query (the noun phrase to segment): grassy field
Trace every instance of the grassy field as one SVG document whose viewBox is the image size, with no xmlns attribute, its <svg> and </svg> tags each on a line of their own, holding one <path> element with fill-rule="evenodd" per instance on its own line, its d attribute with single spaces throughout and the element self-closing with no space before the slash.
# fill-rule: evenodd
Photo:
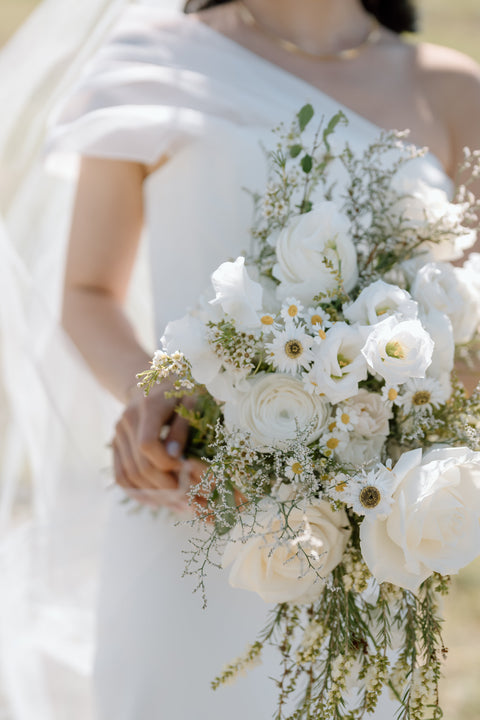
<svg viewBox="0 0 480 720">
<path fill-rule="evenodd" d="M 480 656 L 480 560 L 455 578 L 453 589 L 446 605 L 446 616 L 445 639 L 450 652 L 446 666 L 443 687 L 443 702 L 446 720 L 480 720 L 480 685 L 479 678 Z M 480 0 L 424 0 L 420 4 L 422 15 L 422 39 L 451 46 L 469 54 L 480 62 Z M 37 0 L 0 0 L 0 45 L 4 43 L 14 30 L 37 4 Z"/>
</svg>

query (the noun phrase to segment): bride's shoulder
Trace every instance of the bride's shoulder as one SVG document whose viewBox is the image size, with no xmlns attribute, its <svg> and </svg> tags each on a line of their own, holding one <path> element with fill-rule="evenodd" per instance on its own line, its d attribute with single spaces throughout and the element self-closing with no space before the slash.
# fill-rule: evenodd
<svg viewBox="0 0 480 720">
<path fill-rule="evenodd" d="M 429 43 L 419 43 L 415 48 L 415 65 L 419 85 L 431 108 L 449 129 L 453 145 L 458 155 L 465 144 L 472 148 L 480 148 L 480 65 L 468 55 L 451 48 Z"/>
<path fill-rule="evenodd" d="M 430 43 L 420 43 L 415 46 L 416 68 L 419 80 L 427 91 L 441 104 L 454 110 L 473 103 L 480 107 L 480 66 L 477 62 L 467 55 L 451 48 Z"/>
<path fill-rule="evenodd" d="M 452 48 L 431 43 L 423 42 L 415 45 L 417 67 L 419 72 L 426 75 L 432 80 L 436 79 L 444 83 L 455 83 L 459 81 L 469 83 L 480 83 L 480 66 L 477 62 L 467 55 Z"/>
</svg>

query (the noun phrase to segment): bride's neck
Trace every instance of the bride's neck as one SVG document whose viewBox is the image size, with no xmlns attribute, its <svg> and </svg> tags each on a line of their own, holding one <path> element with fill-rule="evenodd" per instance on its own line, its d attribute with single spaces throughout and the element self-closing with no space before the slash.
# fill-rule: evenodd
<svg viewBox="0 0 480 720">
<path fill-rule="evenodd" d="M 359 0 L 242 0 L 257 22 L 259 27 L 271 34 L 292 42 L 306 52 L 319 55 L 329 53 L 335 53 L 362 43 L 371 27 L 371 19 Z"/>
</svg>

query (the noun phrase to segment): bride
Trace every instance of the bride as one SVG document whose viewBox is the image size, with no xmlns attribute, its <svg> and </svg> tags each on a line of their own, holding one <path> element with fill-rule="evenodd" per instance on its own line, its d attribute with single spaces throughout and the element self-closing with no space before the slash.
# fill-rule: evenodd
<svg viewBox="0 0 480 720">
<path fill-rule="evenodd" d="M 208 587 L 209 605 L 204 612 L 188 578 L 181 579 L 188 529 L 174 524 L 171 513 L 185 509 L 185 466 L 182 458 L 187 427 L 174 410 L 175 400 L 165 400 L 163 385 L 145 398 L 136 386 L 135 374 L 148 366 L 150 357 L 123 309 L 142 231 L 147 233 L 157 338 L 168 320 L 181 316 L 205 288 L 211 269 L 246 246 L 252 210 L 250 198 L 241 188 L 261 189 L 266 178 L 261 142 L 269 144 L 271 127 L 290 118 L 308 100 L 327 119 L 342 107 L 350 122 L 343 135 L 353 147 L 363 147 L 383 128 L 410 128 L 410 140 L 431 150 L 415 167 L 419 178 L 448 191 L 465 146 L 480 146 L 480 71 L 471 60 L 447 48 L 404 42 L 400 33 L 415 29 L 415 11 L 409 0 L 213 0 L 187 4 L 186 13 L 167 19 L 154 7 L 131 7 L 124 11 L 107 41 L 92 59 L 79 83 L 60 105 L 48 139 L 47 153 L 60 165 L 74 155 L 81 158 L 65 274 L 63 325 L 100 383 L 124 405 L 111 439 L 116 490 L 111 495 L 98 612 L 95 675 L 97 714 L 101 720 L 173 720 L 219 718 L 265 720 L 275 712 L 274 656 L 233 687 L 211 692 L 208 685 L 226 661 L 239 654 L 263 623 L 267 607 L 251 595 L 228 587 L 225 577 L 213 573 Z M 397 706 L 385 696 L 373 718 L 393 720 Z M 142 512 L 131 512 L 132 503 L 123 503 L 125 495 L 146 506 Z M 189 483 L 198 480 L 198 471 L 190 469 Z"/>
</svg>

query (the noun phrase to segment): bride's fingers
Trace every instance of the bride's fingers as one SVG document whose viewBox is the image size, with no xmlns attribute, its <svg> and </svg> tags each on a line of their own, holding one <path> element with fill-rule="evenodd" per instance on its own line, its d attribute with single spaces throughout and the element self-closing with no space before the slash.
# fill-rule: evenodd
<svg viewBox="0 0 480 720">
<path fill-rule="evenodd" d="M 169 452 L 165 444 L 160 441 L 160 434 L 162 429 L 170 420 L 174 411 L 173 407 L 170 403 L 167 407 L 160 407 L 156 404 L 152 403 L 151 405 L 145 404 L 140 414 L 139 421 L 136 431 L 139 452 L 157 469 L 164 472 L 178 472 L 180 468 L 180 461 L 176 452 Z"/>
<path fill-rule="evenodd" d="M 173 420 L 171 424 L 169 432 L 165 440 L 165 447 L 170 455 L 177 458 L 181 457 L 187 443 L 189 428 L 189 422 L 176 412 Z M 195 401 L 193 397 L 185 397 L 182 401 L 181 405 L 190 410 L 194 409 Z"/>
<path fill-rule="evenodd" d="M 120 466 L 121 485 L 142 491 L 146 490 L 150 492 L 169 490 L 177 490 L 178 483 L 174 475 L 157 470 L 147 459 L 139 454 L 132 436 L 125 427 L 120 424 L 118 424 L 113 444 L 114 450 L 117 453 Z"/>
</svg>

